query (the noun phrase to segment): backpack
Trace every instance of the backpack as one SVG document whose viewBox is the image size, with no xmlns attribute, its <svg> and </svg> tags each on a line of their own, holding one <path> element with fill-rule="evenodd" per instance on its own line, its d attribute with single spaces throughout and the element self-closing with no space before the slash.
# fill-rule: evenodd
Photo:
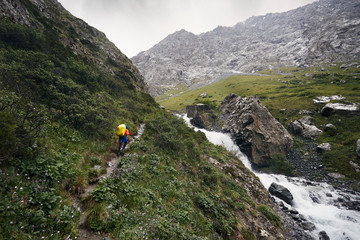
<svg viewBox="0 0 360 240">
<path fill-rule="evenodd" d="M 120 124 L 117 128 L 116 132 L 117 136 L 124 136 L 125 134 L 126 129 L 126 125 L 124 124 Z"/>
</svg>

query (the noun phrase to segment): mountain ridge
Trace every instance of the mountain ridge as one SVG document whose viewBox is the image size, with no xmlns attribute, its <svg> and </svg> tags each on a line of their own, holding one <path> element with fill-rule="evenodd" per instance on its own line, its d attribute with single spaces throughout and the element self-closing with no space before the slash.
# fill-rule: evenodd
<svg viewBox="0 0 360 240">
<path fill-rule="evenodd" d="M 251 72 L 288 66 L 306 66 L 323 62 L 339 62 L 355 60 L 359 58 L 360 48 L 356 38 L 359 34 L 360 16 L 360 5 L 356 0 L 346 1 L 321 0 L 311 4 L 283 13 L 272 13 L 261 16 L 252 17 L 231 27 L 225 27 L 219 26 L 212 31 L 196 35 L 187 34 L 183 31 L 178 31 L 170 35 L 150 49 L 140 53 L 131 59 L 144 76 L 152 95 L 157 96 L 184 83 L 191 88 L 206 85 L 216 80 L 226 73 Z M 186 36 L 186 40 L 181 40 Z"/>
</svg>

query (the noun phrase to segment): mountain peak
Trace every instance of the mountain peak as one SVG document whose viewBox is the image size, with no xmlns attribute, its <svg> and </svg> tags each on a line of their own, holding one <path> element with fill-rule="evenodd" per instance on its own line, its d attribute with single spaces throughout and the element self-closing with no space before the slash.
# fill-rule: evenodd
<svg viewBox="0 0 360 240">
<path fill-rule="evenodd" d="M 304 66 L 324 61 L 329 62 L 338 62 L 359 59 L 360 51 L 358 36 L 360 32 L 360 5 L 357 0 L 343 0 L 339 1 L 329 0 L 320 0 L 311 4 L 283 13 L 275 13 L 252 17 L 242 23 L 238 23 L 233 27 L 225 27 L 219 26 L 212 31 L 198 35 L 182 30 L 175 32 L 167 37 L 153 48 L 133 58 L 133 62 L 141 71 L 149 85 L 151 94 L 155 95 L 163 93 L 177 85 L 185 83 L 189 87 L 205 85 L 215 81 L 222 76 L 235 72 L 254 72 L 266 69 L 270 66 L 277 68 L 283 66 Z M 140 55 L 151 55 L 153 61 L 148 61 Z"/>
</svg>

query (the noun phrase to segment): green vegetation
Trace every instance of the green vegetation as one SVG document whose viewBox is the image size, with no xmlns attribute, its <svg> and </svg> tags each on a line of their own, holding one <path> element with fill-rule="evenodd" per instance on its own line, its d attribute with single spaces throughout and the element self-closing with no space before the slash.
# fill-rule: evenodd
<svg viewBox="0 0 360 240">
<path fill-rule="evenodd" d="M 150 239 L 228 239 L 239 231 L 238 227 L 239 221 L 237 216 L 247 217 L 254 210 L 255 205 L 242 186 L 224 173 L 220 172 L 207 161 L 208 157 L 222 158 L 223 162 L 235 161 L 239 165 L 243 164 L 223 148 L 214 146 L 208 142 L 203 133 L 194 131 L 186 126 L 183 121 L 166 113 L 150 115 L 145 121 L 146 128 L 141 141 L 132 144 L 130 148 L 130 155 L 121 159 L 118 167 L 112 175 L 102 181 L 87 199 L 87 204 L 95 209 L 88 214 L 88 223 L 91 229 L 98 231 L 110 232 L 115 239 L 123 239 L 148 237 Z M 267 214 L 274 219 L 272 211 L 268 210 Z"/>
<path fill-rule="evenodd" d="M 258 210 L 265 215 L 265 217 L 269 219 L 272 222 L 277 225 L 280 223 L 280 217 L 270 209 L 266 206 L 264 205 L 260 205 L 259 207 L 258 205 Z"/>
<path fill-rule="evenodd" d="M 189 91 L 172 98 L 158 102 L 171 111 L 181 111 L 188 105 L 206 101 L 208 103 L 218 106 L 228 94 L 233 93 L 243 97 L 257 95 L 275 118 L 279 120 L 286 128 L 291 121 L 303 117 L 298 113 L 302 110 L 307 110 L 312 111 L 315 125 L 324 130 L 326 124 L 331 123 L 336 126 L 337 130 L 323 133 L 316 141 L 320 143 L 328 142 L 332 144 L 332 151 L 323 154 L 323 159 L 328 170 L 338 172 L 346 176 L 350 179 L 360 180 L 360 176 L 349 163 L 351 161 L 360 164 L 359 158 L 355 154 L 356 140 L 360 138 L 360 130 L 359 128 L 360 116 L 351 117 L 347 117 L 336 115 L 329 117 L 321 116 L 320 111 L 325 104 L 314 104 L 313 99 L 319 96 L 341 95 L 347 98 L 340 102 L 360 103 L 360 80 L 359 69 L 355 67 L 340 69 L 341 63 L 336 65 L 330 64 L 319 67 L 314 67 L 303 69 L 292 67 L 280 69 L 288 75 L 280 75 L 272 71 L 263 72 L 264 76 L 232 76 L 210 85 L 197 90 Z M 208 93 L 206 98 L 200 98 L 199 95 L 204 92 Z M 291 169 L 285 169 L 288 175 L 293 173 Z M 273 171 L 280 170 L 273 167 Z"/>
<path fill-rule="evenodd" d="M 287 157 L 282 154 L 276 153 L 271 160 L 271 162 L 270 167 L 266 168 L 262 168 L 262 171 L 267 172 L 281 174 L 283 174 L 287 176 L 295 176 L 296 174 L 294 167 L 286 158 Z"/>
<path fill-rule="evenodd" d="M 209 143 L 204 134 L 188 128 L 183 121 L 162 110 L 148 94 L 138 91 L 137 83 L 129 71 L 113 63 L 116 74 L 110 74 L 87 59 L 74 55 L 71 49 L 63 46 L 59 41 L 65 32 L 57 30 L 43 18 L 38 19 L 45 26 L 36 30 L 1 20 L 0 25 L 0 135 L 0 195 L 0 239 L 73 239 L 79 236 L 78 228 L 80 213 L 73 200 L 75 194 L 80 194 L 88 183 L 97 179 L 105 170 L 107 160 L 113 157 L 116 146 L 115 126 L 126 121 L 132 134 L 136 134 L 139 123 L 146 123 L 146 128 L 141 141 L 134 142 L 127 151 L 130 155 L 122 158 L 114 173 L 110 177 L 100 180 L 96 188 L 84 201 L 87 211 L 86 227 L 91 230 L 109 233 L 115 239 L 139 239 L 145 237 L 152 239 L 230 239 L 240 235 L 254 236 L 240 221 L 257 215 L 256 204 L 245 189 L 243 182 L 238 183 L 229 176 L 230 172 L 222 172 L 211 165 L 207 159 L 211 157 L 222 163 L 234 162 L 240 170 L 247 171 L 241 162 L 223 148 Z M 94 51 L 99 50 L 83 39 L 82 43 Z"/>
<path fill-rule="evenodd" d="M 1 191 L 0 210 L 0 239 L 40 239 L 45 236 L 54 239 L 65 239 L 68 235 L 76 237 L 79 217 L 79 212 L 69 201 L 70 194 L 79 193 L 90 180 L 99 174 L 92 166 L 104 164 L 113 147 L 113 138 L 115 126 L 122 122 L 126 122 L 136 134 L 136 125 L 144 119 L 144 114 L 151 113 L 158 107 L 150 96 L 135 89 L 129 79 L 111 75 L 87 60 L 74 55 L 71 50 L 60 44 L 58 33 L 50 29 L 36 30 L 1 20 L 0 25 L 0 114 L 0 142 Z"/>
</svg>

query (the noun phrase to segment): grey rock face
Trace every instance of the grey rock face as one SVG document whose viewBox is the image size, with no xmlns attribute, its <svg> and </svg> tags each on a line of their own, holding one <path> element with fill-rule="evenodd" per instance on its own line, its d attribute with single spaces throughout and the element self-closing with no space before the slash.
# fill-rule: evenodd
<svg viewBox="0 0 360 240">
<path fill-rule="evenodd" d="M 338 114 L 347 116 L 351 116 L 359 114 L 360 112 L 357 104 L 353 104 L 349 105 L 350 104 L 332 103 L 328 103 L 322 108 L 321 113 L 324 116 L 329 116 L 333 114 Z"/>
<path fill-rule="evenodd" d="M 313 122 L 313 118 L 309 116 L 304 116 L 303 118 L 296 120 L 290 123 L 289 126 L 290 131 L 305 138 L 310 139 L 314 139 L 322 133 L 322 131 L 315 126 Z"/>
<path fill-rule="evenodd" d="M 319 62 L 346 62 L 360 59 L 360 50 L 358 38 L 360 31 L 360 6 L 357 0 L 321 0 L 306 6 L 284 13 L 268 14 L 264 16 L 253 17 L 232 27 L 219 27 L 209 32 L 198 35 L 182 30 L 170 35 L 149 50 L 140 53 L 131 59 L 140 70 L 149 86 L 151 95 L 156 96 L 180 84 L 185 84 L 193 88 L 207 84 L 232 74 L 238 74 L 244 72 L 250 73 L 266 69 L 275 69 L 284 65 L 298 66 L 309 65 Z"/>
<path fill-rule="evenodd" d="M 268 166 L 272 157 L 276 153 L 286 154 L 291 148 L 293 144 L 293 139 L 287 131 L 270 113 L 261 103 L 257 97 L 245 98 L 240 97 L 234 94 L 231 94 L 225 98 L 220 107 L 225 120 L 222 130 L 231 134 L 242 151 L 249 157 L 252 162 L 258 166 Z"/>
<path fill-rule="evenodd" d="M 356 152 L 358 157 L 360 158 L 360 139 L 358 139 L 357 142 Z"/>
<path fill-rule="evenodd" d="M 280 185 L 276 183 L 272 183 L 268 189 L 271 194 L 279 198 L 287 203 L 291 205 L 293 200 L 293 197 L 289 190 L 281 185 Z"/>
</svg>

